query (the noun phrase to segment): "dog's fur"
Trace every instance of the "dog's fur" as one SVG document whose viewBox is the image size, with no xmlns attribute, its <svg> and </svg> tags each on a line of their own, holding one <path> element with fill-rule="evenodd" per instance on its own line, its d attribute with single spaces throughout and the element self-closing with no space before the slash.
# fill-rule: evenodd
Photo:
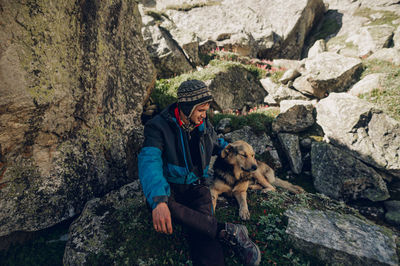
<svg viewBox="0 0 400 266">
<path fill-rule="evenodd" d="M 228 144 L 214 163 L 214 178 L 210 186 L 213 208 L 215 209 L 219 194 L 225 193 L 232 195 L 237 199 L 239 206 L 239 215 L 241 219 L 246 220 L 250 218 L 247 202 L 247 189 L 262 189 L 264 192 L 277 190 L 273 185 L 284 188 L 294 193 L 302 193 L 304 190 L 300 187 L 280 179 L 276 177 L 273 169 L 266 164 L 255 159 L 255 154 L 252 146 L 241 140 Z"/>
</svg>

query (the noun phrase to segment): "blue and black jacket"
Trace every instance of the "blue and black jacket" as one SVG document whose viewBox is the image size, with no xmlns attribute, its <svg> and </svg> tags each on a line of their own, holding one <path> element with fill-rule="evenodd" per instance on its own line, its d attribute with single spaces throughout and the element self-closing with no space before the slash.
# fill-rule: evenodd
<svg viewBox="0 0 400 266">
<path fill-rule="evenodd" d="M 212 126 L 207 119 L 199 126 L 194 129 L 199 131 L 199 147 L 201 162 L 201 168 L 202 176 L 196 176 L 194 173 L 194 167 L 192 162 L 188 145 L 188 135 L 190 134 L 181 128 L 174 114 L 177 104 L 175 103 L 166 108 L 158 115 L 146 123 L 144 130 L 145 140 L 138 158 L 139 176 L 145 196 L 152 209 L 156 207 L 159 202 L 166 202 L 170 194 L 170 188 L 169 183 L 186 184 L 191 184 L 199 180 L 199 178 L 207 178 L 209 165 L 211 156 L 220 153 L 227 144 L 224 139 L 217 139 L 217 135 Z"/>
</svg>

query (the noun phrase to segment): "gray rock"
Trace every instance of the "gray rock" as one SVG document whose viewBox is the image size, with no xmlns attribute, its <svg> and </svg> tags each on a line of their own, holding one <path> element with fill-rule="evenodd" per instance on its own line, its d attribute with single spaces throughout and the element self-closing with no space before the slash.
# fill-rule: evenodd
<svg viewBox="0 0 400 266">
<path fill-rule="evenodd" d="M 330 144 L 322 142 L 313 142 L 311 152 L 311 160 L 313 181 L 315 189 L 319 192 L 338 200 L 346 201 L 360 199 L 368 199 L 372 201 L 383 201 L 390 197 L 383 177 L 373 169 L 343 150 L 337 148 Z"/>
<path fill-rule="evenodd" d="M 142 34 L 152 61 L 156 68 L 159 78 L 165 78 L 191 71 L 194 69 L 189 60 L 182 49 L 171 36 L 166 29 L 162 28 L 152 17 L 143 14 L 143 21 Z"/>
<path fill-rule="evenodd" d="M 400 65 L 400 50 L 395 48 L 383 48 L 376 51 L 370 56 L 369 55 L 368 60 L 375 60 L 373 59 L 379 60 L 386 61 L 398 66 Z"/>
<path fill-rule="evenodd" d="M 309 111 L 312 112 L 314 109 L 314 107 L 317 102 L 314 100 L 310 101 L 304 100 L 285 100 L 281 102 L 280 103 L 280 112 L 283 113 L 287 111 L 293 107 L 297 105 L 301 105 L 306 106 Z"/>
<path fill-rule="evenodd" d="M 389 117 L 381 111 L 376 109 L 372 104 L 346 93 L 333 93 L 328 97 L 322 100 L 316 105 L 317 115 L 317 122 L 322 128 L 325 134 L 325 138 L 335 145 L 346 147 L 353 155 L 361 160 L 395 176 L 400 177 L 400 123 Z"/>
<path fill-rule="evenodd" d="M 144 198 L 139 185 L 139 181 L 135 181 L 120 188 L 119 190 L 113 191 L 102 198 L 97 198 L 93 199 L 86 204 L 82 213 L 71 225 L 69 229 L 69 238 L 66 245 L 63 260 L 63 265 L 86 265 L 89 256 L 103 253 L 101 254 L 109 259 L 116 255 L 117 250 L 112 251 L 115 254 L 109 254 L 105 245 L 110 236 L 110 232 L 105 229 L 109 228 L 113 223 L 117 223 L 119 217 L 115 215 L 118 211 L 128 207 L 135 209 L 141 209 L 146 208 Z M 141 230 L 142 222 L 138 217 L 133 217 L 133 221 L 130 221 L 130 225 L 134 224 L 138 228 L 132 228 L 131 230 Z"/>
<path fill-rule="evenodd" d="M 387 27 L 387 25 L 378 25 L 383 23 L 395 25 L 398 24 L 398 16 L 400 9 L 398 5 L 387 1 L 345 1 L 325 0 L 324 2 L 329 4 L 330 12 L 325 13 L 324 18 L 329 17 L 329 21 L 334 21 L 337 23 L 338 31 L 334 36 L 330 35 L 326 37 L 328 51 L 336 52 L 351 57 L 358 57 L 361 55 L 376 48 L 376 44 L 379 44 L 382 40 L 387 39 L 385 34 L 380 41 L 380 37 L 373 37 L 372 35 L 378 36 L 383 33 L 385 29 L 377 35 L 369 33 L 366 28 L 375 25 L 379 32 L 379 27 Z M 387 16 L 385 12 L 394 14 L 394 17 Z M 366 50 L 367 45 L 372 48 Z M 364 28 L 364 33 L 359 29 Z M 334 22 L 330 24 L 334 27 Z M 359 49 L 364 50 L 362 53 Z"/>
<path fill-rule="evenodd" d="M 358 55 L 363 56 L 368 55 L 375 52 L 380 49 L 389 47 L 390 42 L 392 39 L 395 28 L 391 26 L 387 25 L 377 25 L 371 26 L 361 27 L 358 32 L 350 36 L 346 41 L 351 42 L 358 47 Z"/>
<path fill-rule="evenodd" d="M 362 66 L 361 60 L 347 57 L 335 53 L 327 52 L 323 52 L 312 58 L 305 60 L 305 73 L 302 73 L 302 76 L 296 79 L 293 84 L 294 88 L 305 94 L 312 95 L 318 98 L 323 98 L 332 92 L 339 92 L 346 91 L 348 87 L 355 83 L 355 79 Z"/>
<path fill-rule="evenodd" d="M 96 1 L 93 6 L 88 2 L 37 2 L 30 4 L 24 2 L 6 1 L 1 3 L 0 15 L 4 26 L 0 38 L 1 47 L 0 58 L 0 138 L 0 173 L 0 237 L 15 231 L 36 231 L 52 226 L 81 212 L 86 201 L 104 194 L 137 178 L 136 158 L 141 142 L 140 133 L 143 129 L 140 122 L 142 104 L 149 94 L 151 85 L 155 80 L 155 73 L 142 38 L 140 15 L 135 1 L 115 2 Z"/>
<path fill-rule="evenodd" d="M 306 103 L 308 104 L 303 104 L 303 101 L 289 101 L 293 103 L 290 107 L 279 114 L 274 120 L 272 124 L 272 128 L 274 132 L 282 132 L 297 133 L 305 130 L 314 125 L 315 121 L 313 114 L 313 110 L 314 108 L 312 104 Z M 286 101 L 282 101 L 281 104 L 285 105 Z"/>
<path fill-rule="evenodd" d="M 269 105 L 276 105 L 280 103 L 281 101 L 286 100 L 307 100 L 308 98 L 299 92 L 288 87 L 282 85 L 280 86 L 275 83 L 269 78 L 264 78 L 266 79 L 261 79 L 260 81 L 263 87 L 268 93 L 268 94 L 264 99 L 264 103 L 268 104 Z"/>
<path fill-rule="evenodd" d="M 299 60 L 281 59 L 274 59 L 272 65 L 278 68 L 291 69 L 299 69 L 304 67 L 304 62 L 302 59 L 301 61 Z"/>
<path fill-rule="evenodd" d="M 293 2 L 271 3 L 267 5 L 262 1 L 258 0 L 245 1 L 233 0 L 225 0 L 220 2 L 208 3 L 197 7 L 181 11 L 170 9 L 164 11 L 175 24 L 177 28 L 189 31 L 197 35 L 201 42 L 208 40 L 215 41 L 218 46 L 237 51 L 240 55 L 251 56 L 293 58 L 299 58 L 304 43 L 304 39 L 314 23 L 325 11 L 325 7 L 321 0 L 305 0 Z"/>
<path fill-rule="evenodd" d="M 266 93 L 257 78 L 245 68 L 235 64 L 230 67 L 216 71 L 215 77 L 210 81 L 209 87 L 212 92 L 215 103 L 219 106 L 221 110 L 229 110 L 241 109 L 245 106 L 250 104 L 254 106 L 258 104 L 262 104 Z"/>
<path fill-rule="evenodd" d="M 184 28 L 178 28 L 171 20 L 165 20 L 161 23 L 160 28 L 169 33 L 171 37 L 179 46 L 182 50 L 188 60 L 190 61 L 192 65 L 200 65 L 201 63 L 199 56 L 199 43 L 200 39 L 196 35 L 189 31 Z"/>
<path fill-rule="evenodd" d="M 382 81 L 386 76 L 385 74 L 381 73 L 374 73 L 366 76 L 361 80 L 352 86 L 348 93 L 352 95 L 357 96 L 362 94 L 369 93 L 376 89 L 380 89 L 382 85 Z"/>
<path fill-rule="evenodd" d="M 238 140 L 242 140 L 248 142 L 253 148 L 256 154 L 265 156 L 268 164 L 275 169 L 281 168 L 282 166 L 278 153 L 271 139 L 268 135 L 264 133 L 259 136 L 255 135 L 249 126 L 246 126 L 241 129 L 225 134 L 224 137 L 228 142 L 233 142 Z"/>
<path fill-rule="evenodd" d="M 325 211 L 302 209 L 290 209 L 284 213 L 289 219 L 286 231 L 295 247 L 303 252 L 315 257 L 323 263 L 331 265 L 398 265 L 399 261 L 396 252 L 395 234 L 390 229 L 382 227 L 352 215 L 341 214 L 330 211 Z"/>
<path fill-rule="evenodd" d="M 232 119 L 230 118 L 224 118 L 220 120 L 216 127 L 217 134 L 218 133 L 220 133 L 225 134 L 231 131 L 231 125 Z"/>
<path fill-rule="evenodd" d="M 288 69 L 283 75 L 281 79 L 279 80 L 282 84 L 286 84 L 290 81 L 292 81 L 301 75 L 301 73 L 296 69 Z"/>
<path fill-rule="evenodd" d="M 385 217 L 386 221 L 390 223 L 395 225 L 400 226 L 400 201 L 396 201 L 392 200 L 393 201 L 385 201 L 384 204 L 386 210 Z"/>
<path fill-rule="evenodd" d="M 297 135 L 286 133 L 279 133 L 278 137 L 282 146 L 283 150 L 287 157 L 290 165 L 291 170 L 296 174 L 300 174 L 302 170 L 303 164 L 301 150 L 300 152 L 299 138 Z"/>
<path fill-rule="evenodd" d="M 394 34 L 393 38 L 394 48 L 399 49 L 400 49 L 400 26 L 398 26 Z"/>
<path fill-rule="evenodd" d="M 321 40 L 316 41 L 313 46 L 309 49 L 308 53 L 308 57 L 311 58 L 311 57 L 315 57 L 319 54 L 326 51 L 327 50 L 325 41 L 321 39 Z"/>
</svg>

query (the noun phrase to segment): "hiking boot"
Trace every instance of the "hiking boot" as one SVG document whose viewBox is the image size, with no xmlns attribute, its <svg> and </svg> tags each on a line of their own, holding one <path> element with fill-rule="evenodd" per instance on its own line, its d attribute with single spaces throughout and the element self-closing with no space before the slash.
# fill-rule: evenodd
<svg viewBox="0 0 400 266">
<path fill-rule="evenodd" d="M 220 231 L 220 238 L 225 242 L 232 247 L 237 254 L 242 260 L 245 265 L 259 265 L 261 259 L 261 255 L 260 251 L 258 247 L 249 237 L 247 228 L 243 225 L 237 224 L 225 223 L 225 229 Z"/>
</svg>

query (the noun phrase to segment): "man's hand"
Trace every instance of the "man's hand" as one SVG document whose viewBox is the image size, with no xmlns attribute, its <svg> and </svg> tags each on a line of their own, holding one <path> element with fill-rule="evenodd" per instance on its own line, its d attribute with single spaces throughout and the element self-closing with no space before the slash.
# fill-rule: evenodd
<svg viewBox="0 0 400 266">
<path fill-rule="evenodd" d="M 172 234 L 173 230 L 172 228 L 171 217 L 170 211 L 167 204 L 164 202 L 160 202 L 152 212 L 153 222 L 154 229 L 158 232 L 164 233 L 167 234 Z"/>
</svg>

